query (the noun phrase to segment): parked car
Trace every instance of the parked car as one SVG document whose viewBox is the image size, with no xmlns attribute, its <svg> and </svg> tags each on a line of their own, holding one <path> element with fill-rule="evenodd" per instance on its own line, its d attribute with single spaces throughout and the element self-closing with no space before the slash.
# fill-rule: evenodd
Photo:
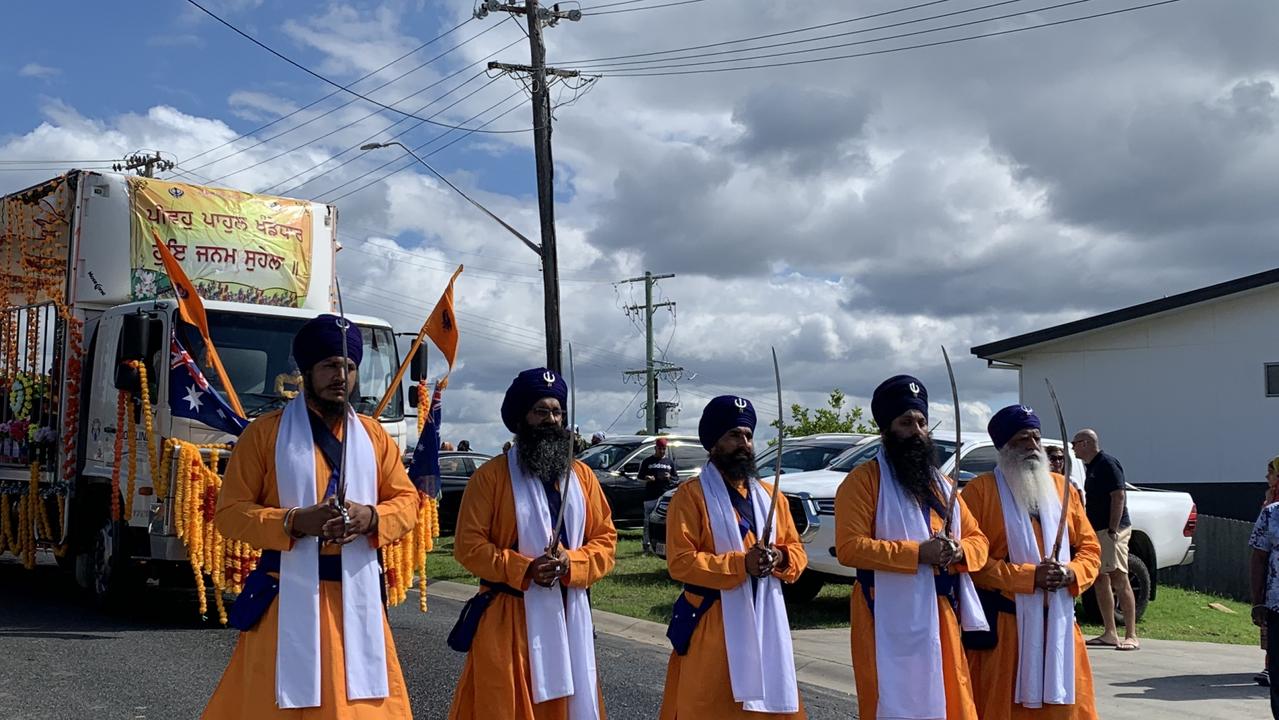
<svg viewBox="0 0 1279 720">
<path fill-rule="evenodd" d="M 851 448 L 874 439 L 874 435 L 862 433 L 825 433 L 793 438 L 786 438 L 782 447 L 782 473 L 786 474 L 812 471 L 826 468 L 843 453 Z M 770 477 L 775 475 L 777 448 L 775 444 L 757 454 L 757 469 L 761 477 Z"/>
<path fill-rule="evenodd" d="M 654 445 L 658 436 L 629 435 L 609 438 L 583 451 L 578 458 L 595 472 L 611 508 L 614 525 L 621 527 L 639 527 L 643 524 L 645 483 L 637 477 L 642 461 L 654 453 Z M 707 458 L 707 454 L 696 437 L 667 435 L 668 453 L 674 460 L 677 478 L 681 481 L 697 474 Z"/>
<path fill-rule="evenodd" d="M 1197 511 L 1190 494 L 1142 488 L 1129 484 L 1127 502 L 1133 525 L 1130 547 L 1129 576 L 1136 596 L 1138 619 L 1157 593 L 1155 569 L 1192 563 L 1195 552 L 1193 540 Z M 836 491 L 850 470 L 876 456 L 882 442 L 877 438 L 847 452 L 825 470 L 789 475 L 784 482 L 783 491 L 789 493 L 806 492 L 814 499 L 823 521 L 807 541 L 809 567 L 793 587 L 791 596 L 812 599 L 827 582 L 852 583 L 857 570 L 840 565 L 835 556 L 834 508 Z M 978 475 L 993 471 L 999 455 L 988 435 L 981 433 L 964 433 L 958 476 L 961 486 Z M 954 440 L 935 439 L 939 454 L 939 466 L 948 476 L 955 469 Z M 1083 598 L 1084 617 L 1093 621 L 1099 620 L 1099 612 L 1091 589 Z M 1084 465 L 1072 454 L 1071 482 L 1083 488 Z M 1044 439 L 1044 445 L 1062 447 L 1060 440 Z"/>
<path fill-rule="evenodd" d="M 441 489 L 439 508 L 440 535 L 447 536 L 454 533 L 462 495 L 470 477 L 479 466 L 490 459 L 486 454 L 472 452 L 441 451 L 440 455 Z M 406 468 L 410 463 L 412 456 L 412 448 L 404 455 Z"/>
</svg>

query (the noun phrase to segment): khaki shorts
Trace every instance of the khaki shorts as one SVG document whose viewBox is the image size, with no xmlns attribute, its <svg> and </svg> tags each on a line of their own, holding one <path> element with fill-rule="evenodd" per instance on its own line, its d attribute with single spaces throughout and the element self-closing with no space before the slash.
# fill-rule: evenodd
<svg viewBox="0 0 1279 720">
<path fill-rule="evenodd" d="M 1129 542 L 1131 534 L 1131 525 L 1119 531 L 1113 539 L 1107 531 L 1103 530 L 1097 533 L 1101 548 L 1101 560 L 1100 573 L 1109 573 L 1117 570 L 1127 574 L 1129 563 Z"/>
</svg>

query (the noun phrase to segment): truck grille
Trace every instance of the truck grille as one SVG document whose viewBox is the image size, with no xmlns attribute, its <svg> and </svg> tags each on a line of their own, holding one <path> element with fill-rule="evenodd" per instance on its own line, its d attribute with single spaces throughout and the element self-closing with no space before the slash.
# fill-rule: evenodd
<svg viewBox="0 0 1279 720">
<path fill-rule="evenodd" d="M 818 499 L 815 501 L 818 506 L 820 515 L 826 515 L 833 516 L 835 513 L 835 501 L 832 497 L 831 499 Z"/>
</svg>

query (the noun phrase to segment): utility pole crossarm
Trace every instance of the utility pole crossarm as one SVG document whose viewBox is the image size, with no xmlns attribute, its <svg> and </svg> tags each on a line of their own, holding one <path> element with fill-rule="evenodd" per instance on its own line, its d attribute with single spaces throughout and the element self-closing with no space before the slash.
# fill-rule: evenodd
<svg viewBox="0 0 1279 720">
<path fill-rule="evenodd" d="M 497 62 L 493 61 L 488 63 L 488 69 L 511 73 L 521 73 L 532 74 L 536 71 L 532 66 Z M 566 70 L 549 67 L 544 67 L 543 72 L 548 75 L 551 75 L 562 78 L 574 78 L 579 77 L 581 73 L 575 70 Z"/>
</svg>

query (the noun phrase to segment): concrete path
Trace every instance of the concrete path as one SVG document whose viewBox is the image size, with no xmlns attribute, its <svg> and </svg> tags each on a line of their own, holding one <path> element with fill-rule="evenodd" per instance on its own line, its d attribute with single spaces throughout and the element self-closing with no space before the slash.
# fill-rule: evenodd
<svg viewBox="0 0 1279 720">
<path fill-rule="evenodd" d="M 1269 717 L 1268 690 L 1253 683 L 1252 676 L 1262 666 L 1263 654 L 1256 647 L 1207 643 L 1145 640 L 1139 652 L 1119 652 L 1112 649 L 1089 648 L 1099 715 L 1106 720 L 1152 720 L 1156 718 L 1193 718 L 1197 720 L 1233 720 Z M 854 696 L 849 632 L 845 629 L 795 631 L 793 635 L 798 681 Z M 599 632 L 669 649 L 664 625 L 596 610 L 593 615 Z M 431 585 L 431 592 L 462 601 L 474 594 L 475 587 L 439 581 Z"/>
</svg>

